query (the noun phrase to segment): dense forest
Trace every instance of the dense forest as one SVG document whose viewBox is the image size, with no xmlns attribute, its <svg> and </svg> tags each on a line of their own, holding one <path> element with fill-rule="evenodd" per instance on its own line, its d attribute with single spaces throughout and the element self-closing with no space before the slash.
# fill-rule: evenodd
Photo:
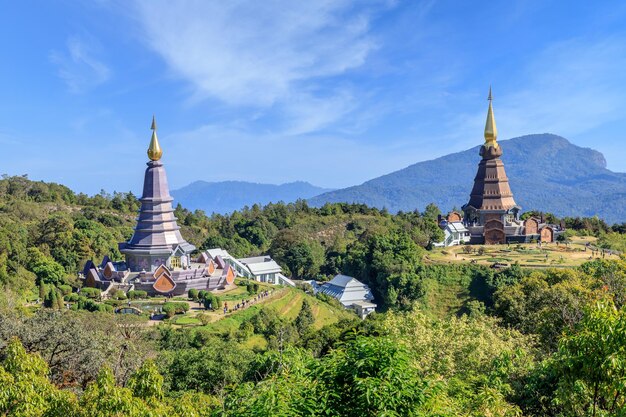
<svg viewBox="0 0 626 417">
<path fill-rule="evenodd" d="M 175 208 L 184 237 L 200 248 L 223 247 L 237 257 L 269 252 L 292 277 L 324 280 L 341 271 L 371 285 L 380 309 L 363 321 L 350 313 L 320 328 L 313 325 L 314 303 L 325 302 L 301 291 L 305 302 L 293 320 L 266 306 L 242 315 L 239 326 L 217 333 L 201 327 L 147 326 L 145 318 L 104 311 L 66 310 L 62 302 L 33 306 L 43 291 L 71 298 L 79 284 L 75 278 L 85 259 L 118 258 L 117 243 L 130 237 L 139 203 L 133 193 L 82 195 L 60 185 L 31 181 L 24 177 L 3 177 L 0 183 L 0 414 L 16 416 L 605 416 L 626 415 L 626 260 L 595 259 L 575 268 L 547 268 L 527 270 L 516 265 L 501 270 L 473 264 L 433 264 L 424 259 L 432 243 L 443 237 L 435 221 L 439 212 L 434 204 L 415 212 L 393 214 L 361 205 L 329 204 L 315 209 L 302 202 L 254 206 L 224 216 Z M 594 235 L 599 246 L 624 252 L 626 224 L 610 226 L 598 218 L 556 218 L 544 212 L 549 221 L 563 221 L 568 229 L 564 241 L 575 235 Z M 437 308 L 432 299 L 436 288 L 462 288 L 469 296 L 453 311 Z M 264 339 L 263 349 L 248 343 L 253 337 Z"/>
</svg>

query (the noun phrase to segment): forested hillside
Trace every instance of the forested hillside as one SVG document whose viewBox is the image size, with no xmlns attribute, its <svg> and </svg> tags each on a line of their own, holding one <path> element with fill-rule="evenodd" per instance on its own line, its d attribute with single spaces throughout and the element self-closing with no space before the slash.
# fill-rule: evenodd
<svg viewBox="0 0 626 417">
<path fill-rule="evenodd" d="M 235 296 L 192 293 L 177 300 L 147 299 L 141 302 L 161 305 L 169 317 L 157 326 L 149 326 L 148 316 L 112 314 L 111 310 L 143 296 L 139 293 L 102 301 L 72 278 L 84 260 L 109 254 L 119 258 L 116 244 L 130 236 L 138 203 L 132 194 L 84 196 L 59 185 L 34 182 L 20 176 L 0 179 L 0 382 L 0 414 L 20 416 L 379 416 L 609 416 L 626 414 L 626 352 L 626 259 L 595 259 L 574 268 L 538 268 L 527 270 L 515 265 L 501 269 L 468 263 L 450 264 L 429 262 L 430 243 L 442 237 L 434 222 L 439 210 L 432 204 L 423 212 L 393 214 L 361 205 L 331 204 L 315 209 L 302 202 L 251 207 L 225 216 L 175 209 L 184 237 L 199 247 L 224 247 L 237 256 L 271 253 L 292 277 L 325 279 L 340 271 L 354 276 L 371 286 L 380 309 L 364 321 L 344 310 L 331 298 L 311 295 L 306 287 L 280 290 L 250 307 L 223 315 L 207 306 L 246 297 L 259 299 L 259 289 L 241 282 Z M 595 218 L 567 218 L 563 245 L 574 235 L 593 235 L 599 246 L 623 251 L 625 225 L 610 226 Z M 44 306 L 32 302 L 44 294 Z M 194 316 L 183 312 L 195 307 Z"/>
</svg>

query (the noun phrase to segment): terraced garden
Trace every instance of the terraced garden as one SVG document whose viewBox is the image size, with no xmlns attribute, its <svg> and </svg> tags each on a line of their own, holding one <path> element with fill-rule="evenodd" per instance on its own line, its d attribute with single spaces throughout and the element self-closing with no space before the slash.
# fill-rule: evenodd
<svg viewBox="0 0 626 417">
<path fill-rule="evenodd" d="M 537 244 L 485 245 L 457 246 L 442 248 L 435 248 L 424 257 L 426 261 L 434 263 L 466 263 L 487 264 L 491 265 L 495 263 L 508 264 L 519 263 L 522 267 L 535 268 L 564 267 L 577 266 L 594 258 L 603 257 L 607 259 L 619 259 L 618 255 L 594 251 L 586 245 L 595 243 L 595 238 L 587 238 L 575 237 L 568 245 L 561 243 Z"/>
</svg>

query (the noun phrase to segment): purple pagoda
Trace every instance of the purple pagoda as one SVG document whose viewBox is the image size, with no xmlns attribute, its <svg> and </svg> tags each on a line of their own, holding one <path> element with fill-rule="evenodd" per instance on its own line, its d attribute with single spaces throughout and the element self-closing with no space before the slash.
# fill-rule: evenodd
<svg viewBox="0 0 626 417">
<path fill-rule="evenodd" d="M 156 123 L 153 117 L 152 126 L 152 138 L 147 152 L 150 160 L 147 164 L 144 179 L 143 192 L 140 199 L 141 205 L 132 237 L 129 241 L 118 244 L 120 251 L 125 257 L 125 261 L 112 262 L 107 255 L 98 267 L 89 259 L 79 276 L 87 287 L 101 288 L 104 297 L 113 290 L 143 290 L 151 294 L 182 295 L 190 289 L 207 290 L 220 289 L 232 284 L 237 274 L 234 268 L 219 257 L 214 259 L 201 252 L 195 260 L 191 257 L 196 248 L 182 237 L 172 205 L 173 199 L 170 194 L 165 170 L 163 164 L 160 160 L 163 153 L 158 140 Z"/>
<path fill-rule="evenodd" d="M 161 265 L 165 265 L 170 268 L 191 267 L 190 255 L 196 248 L 182 237 L 174 215 L 172 204 L 173 199 L 170 195 L 165 169 L 160 159 L 163 153 L 158 141 L 156 130 L 156 123 L 153 117 L 152 126 L 152 136 L 149 148 L 147 152 L 150 160 L 147 164 L 144 180 L 143 193 L 140 199 L 141 205 L 134 233 L 129 241 L 119 244 L 120 252 L 125 255 L 127 267 L 133 272 L 146 271 L 154 271 Z"/>
</svg>

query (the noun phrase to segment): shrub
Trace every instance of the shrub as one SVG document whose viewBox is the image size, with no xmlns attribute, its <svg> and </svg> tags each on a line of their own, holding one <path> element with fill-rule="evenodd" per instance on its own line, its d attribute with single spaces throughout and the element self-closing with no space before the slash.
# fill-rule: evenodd
<svg viewBox="0 0 626 417">
<path fill-rule="evenodd" d="M 72 293 L 72 288 L 70 285 L 66 285 L 62 284 L 64 285 L 59 285 L 58 288 L 64 296 L 65 296 Z"/>
<path fill-rule="evenodd" d="M 205 300 L 208 294 L 212 294 L 209 291 L 205 290 L 200 290 L 198 294 L 198 300 Z"/>
<path fill-rule="evenodd" d="M 168 303 L 167 303 L 163 305 L 162 309 L 163 313 L 167 315 L 167 317 L 173 317 L 176 313 L 175 308 L 172 304 Z"/>
<path fill-rule="evenodd" d="M 126 293 L 122 290 L 117 290 L 112 294 L 112 298 L 118 300 L 124 300 L 127 298 Z"/>
<path fill-rule="evenodd" d="M 253 324 L 249 321 L 246 321 L 242 322 L 236 334 L 236 337 L 239 342 L 243 342 L 249 338 L 254 334 L 254 329 L 255 331 Z"/>
<path fill-rule="evenodd" d="M 163 306 L 162 311 L 169 317 L 171 317 L 175 315 L 175 314 L 184 313 L 189 310 L 189 305 L 185 302 L 166 302 Z"/>
<path fill-rule="evenodd" d="M 97 311 L 104 312 L 113 312 L 113 306 L 106 304 L 100 304 L 98 305 L 97 306 Z"/>
<path fill-rule="evenodd" d="M 201 313 L 196 316 L 200 321 L 202 324 L 203 325 L 208 325 L 211 321 L 210 316 L 207 314 Z"/>
<path fill-rule="evenodd" d="M 197 289 L 190 289 L 188 292 L 188 298 L 192 300 L 197 301 L 198 299 L 199 293 Z"/>
<path fill-rule="evenodd" d="M 335 298 L 329 295 L 321 293 L 316 293 L 316 298 L 334 307 L 343 309 L 343 305 Z"/>
<path fill-rule="evenodd" d="M 80 291 L 80 295 L 82 295 L 89 298 L 95 299 L 100 297 L 101 293 L 100 289 L 95 288 L 91 288 L 87 287 L 88 288 L 82 288 Z"/>
<path fill-rule="evenodd" d="M 203 301 L 203 302 L 205 309 L 209 310 L 210 309 L 214 309 L 218 308 L 217 303 L 213 294 L 209 293 L 204 296 Z"/>
<path fill-rule="evenodd" d="M 142 290 L 131 290 L 127 293 L 127 297 L 130 299 L 140 299 L 147 298 L 147 292 Z"/>
<path fill-rule="evenodd" d="M 65 295 L 64 300 L 70 302 L 77 302 L 79 298 L 78 294 L 74 293 L 70 293 L 72 294 Z"/>
<path fill-rule="evenodd" d="M 296 282 L 296 287 L 308 294 L 313 294 L 314 292 L 313 288 L 311 284 L 307 282 L 298 282 L 297 284 Z"/>
</svg>

